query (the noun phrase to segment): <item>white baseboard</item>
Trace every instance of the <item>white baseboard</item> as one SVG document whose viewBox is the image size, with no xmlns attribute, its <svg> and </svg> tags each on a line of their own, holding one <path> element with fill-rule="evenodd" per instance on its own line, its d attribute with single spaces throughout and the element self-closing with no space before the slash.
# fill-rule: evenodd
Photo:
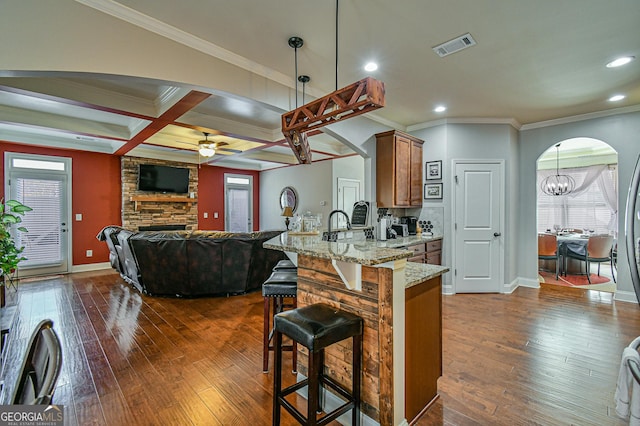
<svg viewBox="0 0 640 426">
<path fill-rule="evenodd" d="M 616 290 L 614 297 L 614 300 L 619 301 L 627 302 L 638 303 L 638 300 L 636 296 L 635 292 L 625 291 Z"/>
<path fill-rule="evenodd" d="M 519 278 L 515 278 L 511 283 L 506 283 L 503 285 L 503 289 L 502 293 L 505 294 L 510 294 L 512 293 L 518 288 L 519 284 Z"/>
<path fill-rule="evenodd" d="M 100 270 L 111 269 L 112 267 L 110 262 L 103 262 L 99 263 L 96 263 L 80 265 L 73 265 L 70 272 L 72 273 L 83 272 L 87 272 Z"/>
<path fill-rule="evenodd" d="M 442 293 L 446 295 L 454 295 L 455 293 L 453 289 L 453 285 L 451 284 L 447 284 L 449 285 L 442 285 Z"/>
<path fill-rule="evenodd" d="M 536 279 L 525 278 L 521 277 L 517 277 L 515 281 L 513 282 L 517 282 L 517 286 L 519 286 L 531 288 L 540 288 L 540 282 Z"/>
</svg>

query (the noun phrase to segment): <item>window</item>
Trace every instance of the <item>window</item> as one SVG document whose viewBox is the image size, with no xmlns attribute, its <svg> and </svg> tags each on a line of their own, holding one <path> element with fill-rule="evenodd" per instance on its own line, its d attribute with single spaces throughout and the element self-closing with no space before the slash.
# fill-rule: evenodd
<svg viewBox="0 0 640 426">
<path fill-rule="evenodd" d="M 538 232 L 543 232 L 554 229 L 554 224 L 563 228 L 577 228 L 587 230 L 592 230 L 596 233 L 609 233 L 617 231 L 617 165 L 601 165 L 569 169 L 563 169 L 561 173 L 571 175 L 576 180 L 576 190 L 571 194 L 564 196 L 552 196 L 544 194 L 540 189 L 540 183 L 547 175 L 542 171 L 538 171 Z"/>
</svg>

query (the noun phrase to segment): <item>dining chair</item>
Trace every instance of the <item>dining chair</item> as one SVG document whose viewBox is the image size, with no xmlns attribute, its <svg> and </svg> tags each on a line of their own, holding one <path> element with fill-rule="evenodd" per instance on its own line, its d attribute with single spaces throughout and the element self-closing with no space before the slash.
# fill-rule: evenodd
<svg viewBox="0 0 640 426">
<path fill-rule="evenodd" d="M 598 277 L 600 274 L 600 264 L 603 262 L 610 262 L 613 281 L 616 282 L 614 270 L 612 250 L 614 239 L 612 235 L 604 234 L 590 236 L 587 243 L 587 249 L 585 255 L 580 255 L 567 250 L 566 256 L 570 258 L 581 260 L 585 262 L 587 277 L 590 284 L 590 264 L 593 262 L 598 263 Z"/>
<path fill-rule="evenodd" d="M 538 234 L 538 256 L 539 260 L 555 260 L 556 266 L 556 274 L 555 278 L 558 280 L 559 267 L 560 261 L 560 257 L 558 249 L 557 239 L 556 235 L 552 234 Z"/>
<path fill-rule="evenodd" d="M 62 362 L 62 350 L 59 338 L 53 329 L 53 323 L 49 318 L 40 322 L 31 336 L 23 362 L 13 398 L 13 404 L 30 405 L 51 404 L 57 380 L 61 370 Z"/>
</svg>

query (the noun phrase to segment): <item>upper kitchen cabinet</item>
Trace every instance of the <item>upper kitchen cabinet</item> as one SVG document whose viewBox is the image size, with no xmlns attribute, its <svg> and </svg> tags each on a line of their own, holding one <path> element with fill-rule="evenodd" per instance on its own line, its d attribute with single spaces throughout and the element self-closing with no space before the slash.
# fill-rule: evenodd
<svg viewBox="0 0 640 426">
<path fill-rule="evenodd" d="M 422 207 L 422 184 L 423 180 L 422 157 L 423 141 L 403 132 L 393 130 L 376 135 L 377 146 L 376 151 L 376 186 L 377 206 L 389 208 L 394 207 Z"/>
</svg>

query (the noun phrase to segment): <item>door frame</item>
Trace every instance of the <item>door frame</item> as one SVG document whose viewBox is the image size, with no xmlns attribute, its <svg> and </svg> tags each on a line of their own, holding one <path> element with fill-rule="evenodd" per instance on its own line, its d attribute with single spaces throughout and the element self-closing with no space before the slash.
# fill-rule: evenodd
<svg viewBox="0 0 640 426">
<path fill-rule="evenodd" d="M 73 269 L 73 243 L 72 200 L 72 158 L 59 156 L 32 154 L 6 151 L 4 158 L 4 193 L 5 199 L 12 194 L 9 183 L 9 178 L 12 168 L 12 159 L 22 159 L 42 161 L 53 161 L 65 163 L 66 186 L 65 190 L 66 194 L 66 211 L 67 235 L 66 252 L 67 264 L 66 271 L 55 272 L 58 273 L 70 273 Z M 21 269 L 21 277 L 34 276 L 49 273 L 46 271 L 37 272 L 48 267 L 41 268 L 33 267 L 35 268 Z M 46 173 L 39 169 L 22 169 L 25 170 L 32 170 L 34 174 L 41 174 L 46 176 Z M 59 172 L 55 174 L 63 174 Z"/>
<path fill-rule="evenodd" d="M 505 251 L 507 234 L 506 231 L 506 193 L 505 170 L 505 159 L 451 159 L 451 183 L 450 187 L 452 215 L 451 228 L 450 232 L 452 236 L 451 240 L 452 246 L 451 252 L 453 277 L 452 278 L 452 294 L 457 293 L 456 284 L 457 286 L 457 265 L 456 252 L 458 241 L 458 234 L 456 228 L 457 207 L 456 202 L 457 188 L 456 181 L 456 171 L 457 165 L 466 164 L 472 165 L 477 164 L 496 164 L 499 166 L 500 180 L 500 201 L 499 205 L 500 211 L 500 228 L 502 236 L 499 240 L 498 272 L 499 286 L 499 293 L 508 293 L 509 291 L 504 281 L 505 271 Z"/>
<path fill-rule="evenodd" d="M 228 178 L 236 178 L 247 179 L 249 180 L 248 189 L 249 194 L 248 201 L 248 211 L 250 224 L 248 227 L 248 232 L 253 232 L 254 222 L 253 202 L 254 194 L 254 189 L 253 176 L 249 175 L 234 173 L 224 173 L 224 214 L 225 214 L 224 223 L 225 231 L 229 230 L 229 224 L 228 222 L 230 217 L 229 212 L 229 205 L 227 197 L 228 188 L 245 189 L 248 185 L 229 183 L 227 182 Z"/>
<path fill-rule="evenodd" d="M 340 202 L 342 198 L 341 192 L 344 188 L 345 184 L 350 183 L 358 183 L 358 196 L 355 202 L 362 200 L 363 184 L 360 179 L 338 177 L 336 183 L 336 201 L 335 208 L 340 210 Z M 338 215 L 338 229 L 342 226 L 346 226 L 345 217 Z M 343 205 L 342 210 L 346 212 L 348 216 L 352 214 L 353 206 L 345 206 Z"/>
</svg>

